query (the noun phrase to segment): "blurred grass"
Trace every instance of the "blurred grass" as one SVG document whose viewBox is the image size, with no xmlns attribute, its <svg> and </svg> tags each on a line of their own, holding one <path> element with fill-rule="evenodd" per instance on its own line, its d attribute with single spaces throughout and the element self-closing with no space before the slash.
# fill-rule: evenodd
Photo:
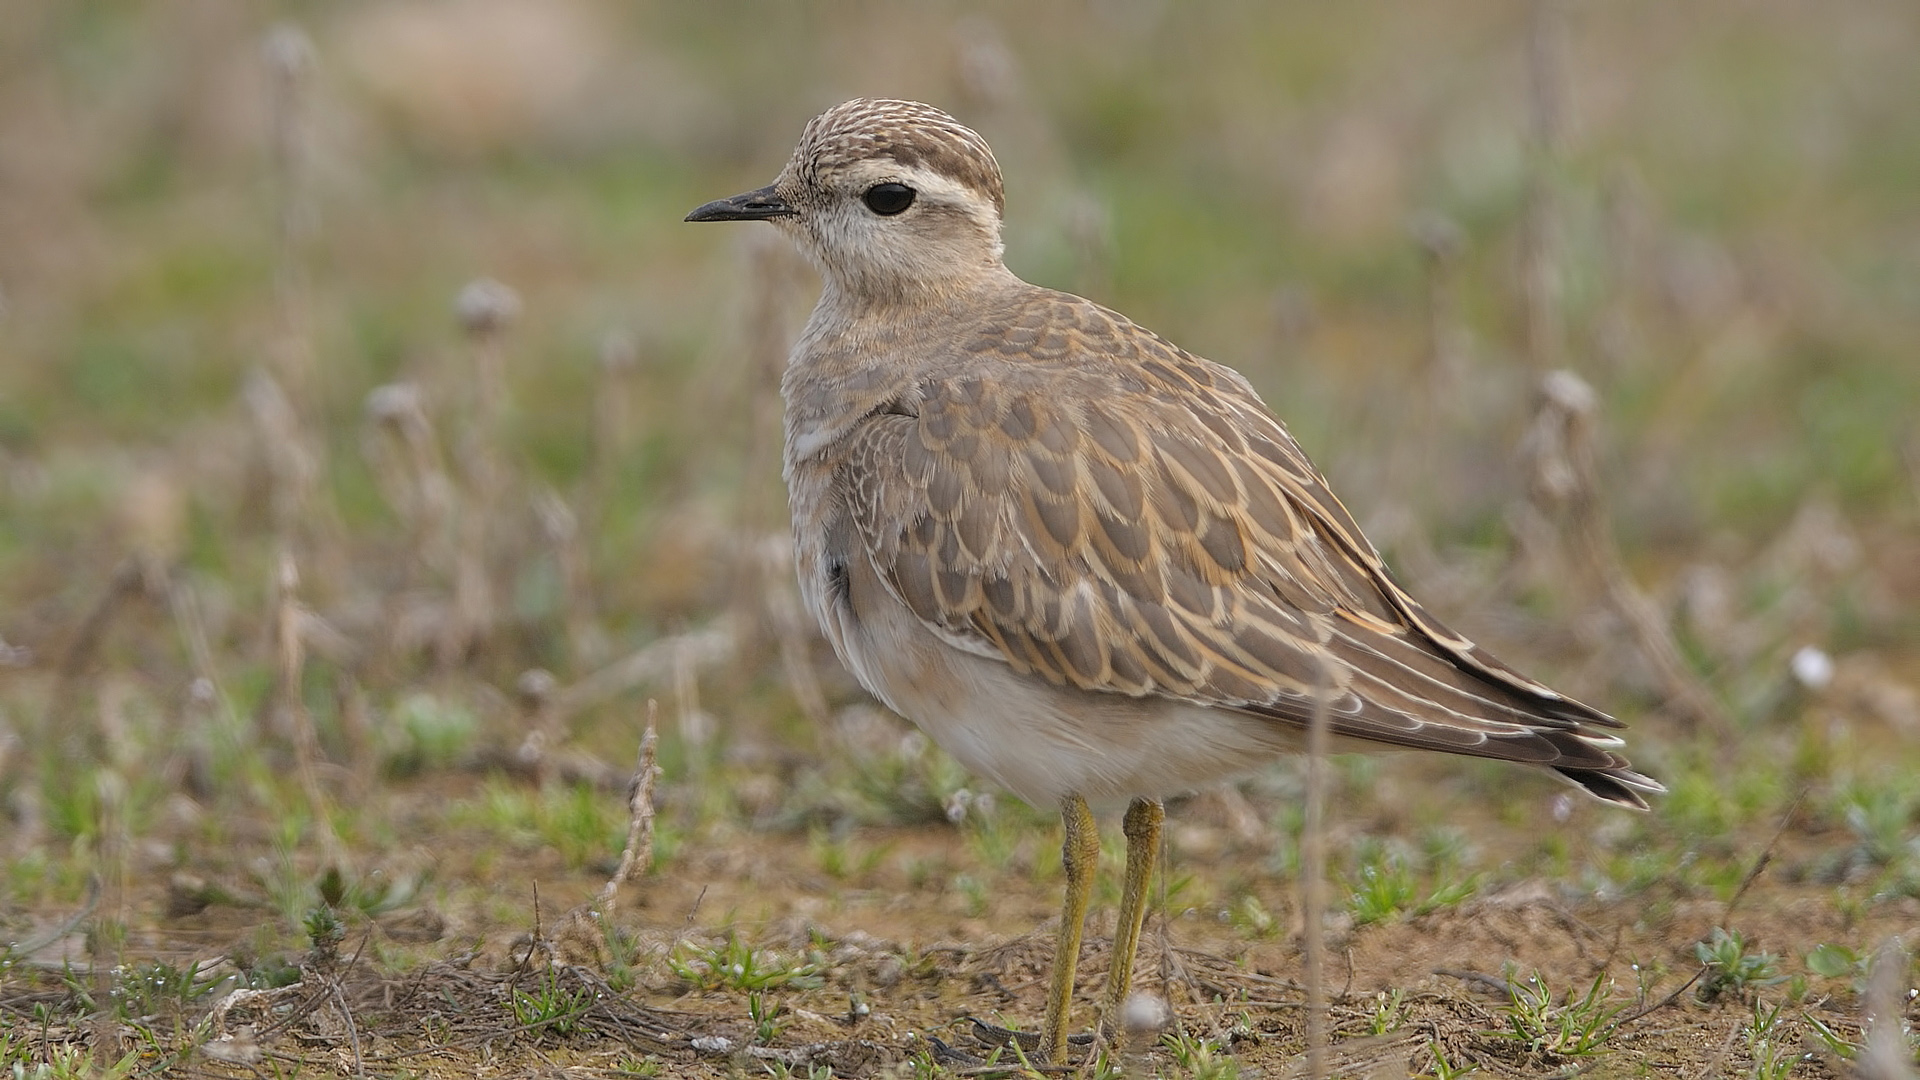
<svg viewBox="0 0 1920 1080">
<path fill-rule="evenodd" d="M 1246 371 L 1416 587 L 1465 632 L 1634 722 L 1634 754 L 1674 771 L 1659 822 L 1584 849 L 1527 852 L 1516 863 L 1645 886 L 1660 872 L 1613 849 L 1713 840 L 1710 877 L 1738 881 L 1747 848 L 1803 783 L 1844 789 L 1881 753 L 1911 763 L 1920 654 L 1920 361 L 1920 14 L 1905 3 L 1567 5 L 1564 151 L 1543 166 L 1529 142 L 1525 4 L 1241 3 L 933 6 L 439 2 L 275 5 L 310 37 L 312 63 L 297 79 L 313 231 L 285 247 L 264 10 L 20 0 L 0 22 L 0 636 L 18 662 L 0 663 L 0 817 L 14 826 L 8 901 L 27 908 L 78 896 L 107 827 L 96 774 L 127 780 L 116 819 L 171 841 L 176 865 L 282 841 L 265 817 L 296 817 L 271 644 L 277 550 L 297 555 L 303 603 L 345 643 L 313 645 L 298 690 L 330 769 L 358 769 L 345 684 L 366 695 L 379 798 L 328 772 L 344 834 L 390 850 L 395 791 L 498 765 L 528 730 L 514 680 L 538 664 L 570 686 L 612 658 L 740 609 L 762 623 L 735 658 L 678 689 L 657 677 L 645 689 L 667 700 L 663 829 L 808 831 L 824 862 L 863 858 L 837 828 L 940 819 L 966 778 L 846 712 L 861 695 L 810 636 L 798 657 L 824 684 L 832 723 L 817 724 L 776 647 L 786 563 L 753 553 L 780 532 L 774 365 L 813 289 L 743 233 L 683 227 L 692 205 L 767 181 L 810 114 L 856 93 L 926 98 L 981 129 L 1008 172 L 1010 263 L 1037 282 L 1084 291 L 1188 347 Z M 1519 275 L 1534 169 L 1549 169 L 1559 207 L 1569 362 L 1600 392 L 1601 475 L 1627 565 L 1683 634 L 1690 661 L 1734 710 L 1747 744 L 1730 761 L 1675 723 L 1623 634 L 1573 576 L 1523 572 L 1513 523 L 1528 480 L 1514 449 L 1534 407 Z M 464 649 L 395 643 L 400 625 L 447 626 L 457 573 L 390 498 L 367 396 L 397 380 L 417 384 L 452 486 L 465 498 L 476 444 L 504 463 L 477 549 L 494 579 L 494 617 Z M 499 434 L 473 442 L 476 352 L 450 312 L 460 287 L 484 276 L 516 289 L 524 312 L 500 337 L 507 397 Z M 463 805 L 519 844 L 560 836 L 567 869 L 592 862 L 609 827 L 593 808 L 497 786 Z M 318 486 L 289 534 L 274 522 L 276 432 L 259 430 L 242 391 L 256 369 L 279 375 L 316 454 Z M 80 631 L 128 559 L 191 592 L 211 651 L 206 673 L 169 598 L 144 585 L 111 606 L 92 653 Z M 631 692 L 570 718 L 558 735 L 606 762 L 630 759 L 638 697 Z M 1524 829 L 1540 812 L 1499 773 L 1467 766 L 1434 791 Z M 1460 236 L 1437 321 L 1415 220 L 1448 222 Z M 1833 653 L 1839 674 L 1819 693 L 1790 682 L 1786 657 L 1809 643 Z M 574 548 L 544 533 L 532 503 L 549 488 L 576 518 Z M 473 721 L 439 743 L 416 731 L 421 700 Z M 610 334 L 634 342 L 634 369 L 616 383 L 601 362 Z M 1432 371 L 1432 321 L 1459 342 L 1461 371 Z M 1023 861 L 1045 845 L 981 832 L 993 859 Z M 200 677 L 214 677 L 244 731 L 220 730 Z M 988 880 L 917 861 L 932 889 Z M 628 418 L 610 450 L 595 411 L 613 400 Z M 290 338 L 313 356 L 304 387 L 281 359 Z M 1807 731 L 1821 775 L 1785 774 Z M 302 270 L 292 331 L 275 281 Z M 182 798 L 232 827 L 193 826 Z M 1371 771 L 1349 789 L 1392 789 Z"/>
</svg>

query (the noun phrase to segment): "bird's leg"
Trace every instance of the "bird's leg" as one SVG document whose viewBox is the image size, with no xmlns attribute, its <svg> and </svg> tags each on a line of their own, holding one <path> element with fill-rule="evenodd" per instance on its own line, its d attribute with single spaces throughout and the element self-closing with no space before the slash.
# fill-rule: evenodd
<svg viewBox="0 0 1920 1080">
<path fill-rule="evenodd" d="M 1112 950 L 1107 987 L 1100 1020 L 1101 1037 L 1110 1043 L 1120 1034 L 1122 1011 L 1130 989 L 1132 970 L 1145 917 L 1147 888 L 1157 856 L 1164 813 L 1163 805 L 1156 799 L 1136 798 L 1130 805 L 1124 819 L 1124 832 L 1127 842 L 1127 864 Z"/>
<path fill-rule="evenodd" d="M 1063 1064 L 1066 1056 L 1068 1022 L 1084 922 L 1088 910 L 1099 853 L 1098 827 L 1085 800 L 1077 794 L 1068 796 L 1061 805 L 1064 830 L 1062 858 L 1066 881 L 1065 896 L 1057 941 L 1052 982 L 1043 1025 L 1039 1056 L 1045 1064 Z"/>
</svg>

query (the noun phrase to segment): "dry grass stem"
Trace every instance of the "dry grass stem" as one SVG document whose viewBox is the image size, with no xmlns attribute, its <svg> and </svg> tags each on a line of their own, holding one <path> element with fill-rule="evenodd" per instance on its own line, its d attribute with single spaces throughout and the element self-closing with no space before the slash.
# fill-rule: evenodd
<svg viewBox="0 0 1920 1080">
<path fill-rule="evenodd" d="M 657 772 L 657 700 L 649 699 L 647 705 L 647 722 L 640 745 L 638 763 L 629 788 L 629 826 L 619 865 L 600 892 L 597 905 L 604 918 L 610 922 L 614 914 L 620 887 L 646 871 L 651 866 L 654 837 L 654 789 Z"/>
<path fill-rule="evenodd" d="M 98 770 L 91 779 L 95 789 L 95 826 L 99 847 L 95 870 L 100 887 L 100 902 L 105 915 L 95 920 L 87 936 L 94 1001 L 103 1004 L 112 1001 L 129 930 L 128 882 L 131 835 L 126 817 L 127 783 L 119 769 L 109 767 Z M 120 1025 L 111 1008 L 98 1008 L 92 1019 L 94 1047 L 111 1058 L 119 1057 L 121 1042 Z"/>
<path fill-rule="evenodd" d="M 1645 192 L 1635 171 L 1621 165 L 1607 173 L 1602 193 L 1602 240 L 1604 247 L 1604 297 L 1594 330 L 1593 353 L 1604 371 L 1619 372 L 1643 352 L 1641 329 L 1635 317 L 1635 298 L 1649 262 L 1646 256 L 1648 224 Z"/>
<path fill-rule="evenodd" d="M 356 677 L 345 669 L 335 673 L 334 690 L 338 723 L 348 759 L 348 770 L 356 800 L 371 795 L 377 781 L 379 763 L 372 720 L 365 692 Z"/>
<path fill-rule="evenodd" d="M 564 736 L 564 724 L 559 720 L 554 706 L 557 681 L 551 673 L 543 669 L 536 668 L 523 672 L 516 681 L 515 694 L 519 711 L 518 726 L 527 733 L 515 755 L 523 765 L 532 768 L 544 789 L 555 780 L 552 752 Z"/>
<path fill-rule="evenodd" d="M 596 618 L 587 552 L 582 541 L 578 518 L 564 498 L 550 488 L 543 487 L 534 495 L 534 512 L 560 575 L 564 623 L 572 661 L 578 665 L 591 667 L 605 661 L 609 643 Z"/>
<path fill-rule="evenodd" d="M 745 376 L 749 380 L 744 480 L 739 486 L 735 527 L 741 540 L 730 605 L 745 652 L 756 653 L 772 628 L 767 624 L 764 597 L 768 587 L 757 538 L 787 532 L 773 484 L 778 472 L 782 426 L 779 387 L 797 322 L 803 270 L 793 248 L 777 235 L 753 235 L 746 246 Z"/>
<path fill-rule="evenodd" d="M 1920 508 L 1920 431 L 1909 433 L 1901 442 L 1901 457 L 1911 488 L 1916 508 Z"/>
<path fill-rule="evenodd" d="M 1913 960 L 1897 937 L 1890 937 L 1881 944 L 1872 961 L 1864 1002 L 1866 1045 L 1856 1065 L 1858 1080 L 1917 1080 L 1915 1053 L 1905 1018 L 1910 995 L 1908 978 Z"/>
<path fill-rule="evenodd" d="M 1612 537 L 1597 470 L 1594 428 L 1599 399 L 1590 386 L 1570 371 L 1554 371 L 1540 380 L 1541 404 L 1520 448 L 1530 476 L 1529 500 L 1536 513 L 1559 523 L 1559 539 L 1578 568 L 1600 584 L 1606 601 L 1626 626 L 1637 648 L 1652 669 L 1670 701 L 1687 720 L 1723 738 L 1733 735 L 1733 723 L 1700 677 L 1688 667 L 1662 611 L 1636 586 Z"/>
<path fill-rule="evenodd" d="M 762 555 L 758 576 L 763 583 L 762 600 L 768 623 L 775 635 L 784 678 L 790 692 L 804 715 L 814 724 L 825 724 L 830 718 L 829 707 L 814 666 L 810 645 L 818 636 L 818 630 L 802 609 L 793 579 L 791 538 L 787 533 L 768 538 L 758 546 Z"/>
<path fill-rule="evenodd" d="M 206 627 L 199 597 L 183 572 L 174 572 L 167 581 L 167 597 L 169 612 L 192 665 L 194 674 L 183 713 L 182 744 L 187 747 L 199 744 L 198 753 L 204 754 L 207 748 L 202 741 L 207 737 L 229 749 L 237 749 L 247 738 L 247 728 L 221 675 Z"/>
<path fill-rule="evenodd" d="M 1456 278 L 1465 243 L 1464 233 L 1454 221 L 1437 213 L 1420 214 L 1410 229 L 1422 256 L 1426 286 L 1426 344 L 1424 363 L 1427 385 L 1432 400 L 1420 415 L 1431 418 L 1440 407 L 1454 400 L 1467 367 L 1467 334 L 1461 318 Z"/>
<path fill-rule="evenodd" d="M 146 579 L 139 559 L 130 557 L 121 562 L 109 579 L 105 590 L 80 624 L 57 665 L 55 685 L 49 694 L 46 715 L 46 730 L 58 730 L 80 678 L 85 673 L 101 646 L 114 618 L 129 598 L 139 595 Z"/>
<path fill-rule="evenodd" d="M 306 706 L 302 690 L 305 667 L 304 609 L 298 598 L 299 570 L 291 553 L 282 552 L 277 561 L 273 592 L 275 603 L 273 642 L 276 661 L 276 686 L 271 713 L 276 734 L 290 739 L 301 786 L 308 801 L 316 838 L 325 860 L 334 867 L 344 865 L 344 851 L 333 828 L 331 801 L 326 795 L 319 778 L 322 755 L 312 713 Z"/>
<path fill-rule="evenodd" d="M 707 763 L 706 751 L 713 735 L 713 718 L 700 707 L 695 660 L 684 639 L 677 639 L 672 655 L 672 687 L 681 737 L 687 743 L 693 772 L 703 773 Z"/>
<path fill-rule="evenodd" d="M 1531 163 L 1521 269 L 1526 319 L 1528 358 L 1536 371 L 1552 371 L 1564 366 L 1566 353 L 1564 300 L 1562 223 L 1560 219 L 1559 176 L 1564 141 L 1566 84 L 1565 27 L 1562 0 L 1533 0 L 1529 10 L 1528 45 Z"/>
<path fill-rule="evenodd" d="M 481 279 L 467 284 L 455 298 L 455 315 L 470 344 L 472 395 L 464 400 L 469 410 L 461 431 L 459 460 L 463 490 L 456 541 L 452 606 L 438 643 L 437 658 L 443 669 L 457 664 L 490 637 L 499 619 L 498 602 L 502 589 L 495 577 L 500 518 L 509 481 L 503 450 L 508 401 L 505 371 L 505 334 L 520 315 L 521 303 L 516 291 L 496 281 Z"/>
<path fill-rule="evenodd" d="M 261 48 L 268 75 L 272 153 L 277 201 L 278 248 L 275 270 L 275 289 L 281 322 L 273 354 L 276 371 L 298 400 L 305 402 L 314 391 L 311 287 L 308 250 L 319 228 L 312 179 L 313 146 L 311 89 L 314 61 L 313 41 L 300 26 L 284 22 L 267 31 Z"/>
<path fill-rule="evenodd" d="M 6 720 L 4 716 L 0 716 L 0 783 L 8 783 L 10 768 L 23 744 L 17 732 Z"/>
<path fill-rule="evenodd" d="M 1325 924 L 1326 912 L 1325 881 L 1327 857 L 1325 811 L 1329 796 L 1330 702 L 1332 672 L 1322 669 L 1316 682 L 1313 711 L 1308 728 L 1308 768 L 1300 851 L 1300 889 L 1303 926 L 1304 979 L 1306 986 L 1306 1080 L 1323 1080 L 1327 1075 L 1328 1033 Z"/>
<path fill-rule="evenodd" d="M 449 572 L 453 564 L 454 539 L 452 529 L 459 497 L 446 467 L 439 440 L 418 385 L 408 381 L 380 386 L 366 396 L 364 410 L 370 429 L 362 447 L 384 498 L 406 525 L 410 575 L 422 567 L 439 575 Z"/>
<path fill-rule="evenodd" d="M 604 504 L 614 489 L 620 466 L 637 433 L 633 409 L 634 382 L 639 366 L 639 349 L 632 335 L 617 330 L 604 335 L 598 353 L 598 378 L 594 401 L 594 452 L 591 483 L 594 505 Z"/>
<path fill-rule="evenodd" d="M 300 417 L 298 409 L 276 377 L 264 369 L 255 369 L 248 377 L 242 392 L 254 425 L 259 453 L 257 460 L 263 470 L 272 532 L 283 547 L 314 530 L 318 510 L 315 499 L 322 473 L 321 454 Z"/>
<path fill-rule="evenodd" d="M 705 668 L 731 659 L 736 655 L 734 634 L 723 626 L 661 639 L 599 669 L 559 692 L 553 706 L 557 723 L 563 724 L 579 712 L 603 703 L 644 684 L 678 676 L 681 664 L 691 668 Z"/>
</svg>

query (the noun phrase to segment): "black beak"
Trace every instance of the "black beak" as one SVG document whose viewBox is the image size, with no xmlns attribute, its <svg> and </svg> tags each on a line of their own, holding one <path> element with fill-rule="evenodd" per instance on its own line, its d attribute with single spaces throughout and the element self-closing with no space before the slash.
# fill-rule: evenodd
<svg viewBox="0 0 1920 1080">
<path fill-rule="evenodd" d="M 684 220 L 690 222 L 761 220 L 795 215 L 795 210 L 770 186 L 707 203 L 690 212 Z"/>
</svg>

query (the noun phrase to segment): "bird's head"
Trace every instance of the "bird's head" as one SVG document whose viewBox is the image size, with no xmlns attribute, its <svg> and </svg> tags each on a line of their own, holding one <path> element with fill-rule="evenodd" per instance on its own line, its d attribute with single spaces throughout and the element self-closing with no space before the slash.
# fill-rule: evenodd
<svg viewBox="0 0 1920 1080">
<path fill-rule="evenodd" d="M 809 121 L 786 168 L 769 186 L 702 205 L 687 216 L 688 221 L 769 220 L 782 227 L 827 277 L 830 286 L 864 302 L 904 302 L 957 293 L 1004 272 L 1000 234 L 1004 198 L 1001 172 L 990 148 L 978 134 L 935 107 L 909 101 L 862 98 L 837 105 Z"/>
</svg>

